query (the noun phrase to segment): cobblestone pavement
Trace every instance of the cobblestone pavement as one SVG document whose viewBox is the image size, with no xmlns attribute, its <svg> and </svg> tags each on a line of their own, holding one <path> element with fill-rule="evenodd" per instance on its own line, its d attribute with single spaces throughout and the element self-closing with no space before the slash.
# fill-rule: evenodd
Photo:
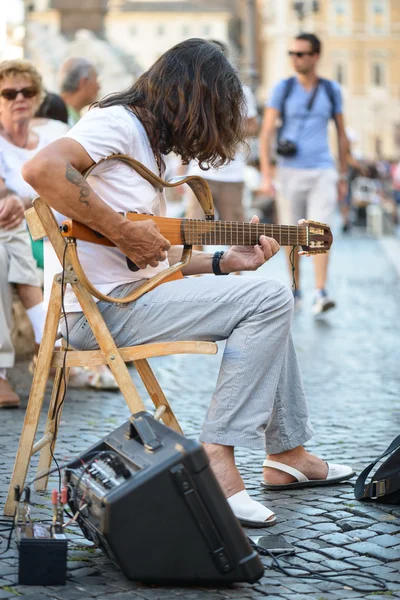
<svg viewBox="0 0 400 600">
<path fill-rule="evenodd" d="M 311 315 L 312 261 L 304 259 L 304 289 L 310 289 L 301 311 L 295 315 L 293 331 L 316 433 L 308 448 L 329 460 L 351 463 L 358 472 L 384 449 L 399 432 L 400 419 L 399 382 L 399 279 L 395 269 L 378 242 L 355 234 L 350 238 L 337 238 L 332 258 L 330 291 L 338 303 L 338 308 L 324 318 L 314 320 Z M 32 600 L 89 598 L 121 600 L 130 599 L 153 600 L 179 597 L 195 600 L 210 597 L 217 600 L 247 598 L 255 600 L 267 596 L 272 600 L 287 598 L 323 600 L 362 598 L 381 600 L 389 596 L 400 598 L 400 507 L 366 504 L 355 502 L 352 483 L 332 487 L 265 494 L 260 487 L 262 452 L 241 452 L 237 456 L 250 494 L 277 511 L 278 524 L 267 533 L 283 534 L 298 550 L 296 557 L 290 557 L 290 564 L 298 566 L 306 565 L 315 571 L 354 572 L 377 575 L 386 581 L 389 591 L 384 593 L 356 592 L 339 583 L 289 577 L 271 569 L 271 559 L 263 559 L 266 568 L 264 577 L 255 585 L 240 584 L 223 589 L 147 586 L 127 581 L 110 561 L 81 537 L 78 528 L 71 530 L 67 586 L 56 588 L 18 586 L 15 545 L 0 558 L 0 599 L 26 596 Z M 154 360 L 152 364 L 188 436 L 197 435 L 216 379 L 221 353 L 216 356 L 178 356 Z M 120 394 L 71 390 L 67 396 L 56 455 L 61 460 L 75 455 L 126 420 L 128 412 Z M 4 500 L 23 418 L 23 411 L 1 410 L 1 426 L 0 505 Z M 13 370 L 13 378 L 26 403 L 29 386 L 26 365 L 20 364 Z M 286 278 L 283 252 L 263 268 L 265 274 Z M 34 518 L 49 518 L 48 497 L 35 495 Z"/>
</svg>

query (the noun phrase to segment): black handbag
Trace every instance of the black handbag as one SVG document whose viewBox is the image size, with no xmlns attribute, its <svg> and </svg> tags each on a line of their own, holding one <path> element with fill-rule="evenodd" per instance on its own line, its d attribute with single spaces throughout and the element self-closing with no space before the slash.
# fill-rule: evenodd
<svg viewBox="0 0 400 600">
<path fill-rule="evenodd" d="M 392 442 L 386 450 L 374 461 L 364 469 L 357 479 L 355 486 L 355 498 L 358 500 L 375 500 L 380 503 L 395 504 L 400 504 L 400 434 Z M 387 456 L 389 456 L 377 470 L 368 484 L 366 484 L 366 480 L 371 471 L 380 460 Z"/>
</svg>

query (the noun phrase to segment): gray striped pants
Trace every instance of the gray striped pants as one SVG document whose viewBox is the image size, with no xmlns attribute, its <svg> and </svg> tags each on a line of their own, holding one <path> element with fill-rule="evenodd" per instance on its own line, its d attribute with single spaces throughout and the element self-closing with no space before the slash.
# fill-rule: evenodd
<svg viewBox="0 0 400 600">
<path fill-rule="evenodd" d="M 98 306 L 109 329 L 119 347 L 156 342 L 186 340 L 212 341 L 227 340 L 216 386 L 200 437 L 202 442 L 251 448 L 265 447 L 268 454 L 279 453 L 304 444 L 313 435 L 297 360 L 290 332 L 293 308 L 293 296 L 288 288 L 276 280 L 252 277 L 227 277 L 203 276 L 163 284 L 133 303 L 122 305 L 99 302 Z M 98 346 L 83 313 L 69 313 L 68 318 L 70 344 L 79 349 L 94 349 Z M 136 284 L 118 286 L 111 294 L 115 297 L 125 296 Z M 65 324 L 60 327 L 65 338 Z"/>
</svg>

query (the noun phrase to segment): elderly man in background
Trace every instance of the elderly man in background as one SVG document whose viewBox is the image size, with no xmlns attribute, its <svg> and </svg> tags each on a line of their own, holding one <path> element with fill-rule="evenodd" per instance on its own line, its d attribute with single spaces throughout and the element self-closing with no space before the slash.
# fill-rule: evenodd
<svg viewBox="0 0 400 600">
<path fill-rule="evenodd" d="M 59 73 L 59 79 L 61 96 L 66 106 L 68 113 L 68 124 L 72 127 L 79 121 L 82 109 L 91 104 L 96 100 L 100 87 L 96 70 L 93 64 L 85 58 L 69 58 L 61 65 Z"/>
</svg>

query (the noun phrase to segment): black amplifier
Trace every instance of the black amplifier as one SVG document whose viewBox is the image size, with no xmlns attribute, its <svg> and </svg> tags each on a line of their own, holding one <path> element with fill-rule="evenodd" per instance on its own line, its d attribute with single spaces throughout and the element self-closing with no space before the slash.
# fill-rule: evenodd
<svg viewBox="0 0 400 600">
<path fill-rule="evenodd" d="M 258 555 L 251 547 L 238 521 L 231 510 L 209 465 L 208 458 L 200 443 L 186 438 L 167 427 L 147 413 L 141 412 L 131 417 L 129 421 L 104 438 L 69 464 L 66 470 L 69 490 L 69 504 L 74 514 L 79 510 L 78 522 L 85 536 L 105 551 L 129 579 L 151 583 L 172 582 L 189 583 L 256 582 L 263 574 L 263 566 Z"/>
</svg>

